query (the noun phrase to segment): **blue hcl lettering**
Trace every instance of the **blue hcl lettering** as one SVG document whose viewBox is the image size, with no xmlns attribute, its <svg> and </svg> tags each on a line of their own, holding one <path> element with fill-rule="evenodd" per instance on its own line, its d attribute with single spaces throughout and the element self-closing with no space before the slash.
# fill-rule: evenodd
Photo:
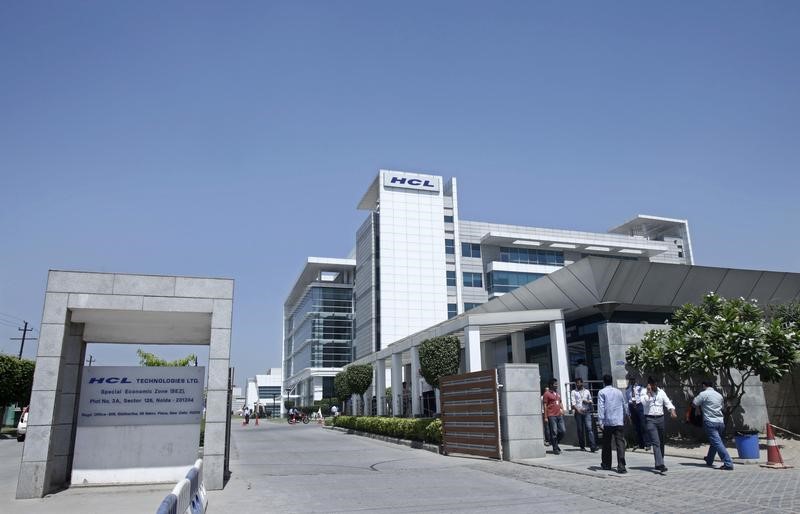
<svg viewBox="0 0 800 514">
<path fill-rule="evenodd" d="M 392 177 L 390 181 L 393 184 L 406 184 L 411 186 L 415 186 L 430 187 L 432 188 L 436 186 L 429 180 L 413 179 L 409 179 L 401 177 Z"/>
<path fill-rule="evenodd" d="M 90 384 L 98 383 L 99 384 L 105 383 L 110 384 L 114 384 L 118 383 L 123 384 L 131 384 L 127 377 L 107 377 L 109 378 L 101 377 L 92 377 L 89 381 Z"/>
</svg>

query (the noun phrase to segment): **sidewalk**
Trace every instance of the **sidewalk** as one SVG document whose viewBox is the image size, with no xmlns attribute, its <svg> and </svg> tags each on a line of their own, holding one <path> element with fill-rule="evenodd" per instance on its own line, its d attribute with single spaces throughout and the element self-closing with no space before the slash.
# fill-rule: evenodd
<svg viewBox="0 0 800 514">
<path fill-rule="evenodd" d="M 562 453 L 558 455 L 551 454 L 549 448 L 545 458 L 523 459 L 515 462 L 530 466 L 601 477 L 621 476 L 615 471 L 606 471 L 601 469 L 601 450 L 594 453 L 580 450 L 579 447 L 561 444 Z M 666 445 L 665 465 L 669 468 L 669 474 L 691 471 L 706 467 L 703 460 L 708 450 L 708 443 L 687 443 L 687 445 Z M 654 457 L 652 451 L 637 450 L 632 452 L 629 448 L 625 454 L 629 475 L 642 471 L 652 474 L 658 474 L 654 469 Z M 784 461 L 788 465 L 800 466 L 800 441 L 776 438 Z M 738 471 L 762 469 L 758 464 L 743 464 L 737 457 L 736 447 L 728 448 Z M 759 463 L 765 463 L 767 458 L 766 451 L 766 439 L 762 438 L 760 442 L 761 449 Z M 616 455 L 612 450 L 612 467 L 616 469 Z M 718 456 L 714 466 L 718 468 L 721 464 Z"/>
</svg>

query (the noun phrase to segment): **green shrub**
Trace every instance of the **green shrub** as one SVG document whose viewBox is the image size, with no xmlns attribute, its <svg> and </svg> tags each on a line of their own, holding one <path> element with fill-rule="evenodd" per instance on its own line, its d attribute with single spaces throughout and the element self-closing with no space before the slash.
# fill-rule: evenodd
<svg viewBox="0 0 800 514">
<path fill-rule="evenodd" d="M 429 423 L 425 429 L 425 440 L 432 443 L 437 444 L 442 444 L 442 423 L 441 419 L 436 419 Z"/>
<path fill-rule="evenodd" d="M 402 418 L 359 416 L 349 416 L 341 415 L 333 419 L 331 424 L 338 427 L 402 439 L 427 442 L 435 444 L 441 444 L 441 421 L 428 418 Z"/>
</svg>

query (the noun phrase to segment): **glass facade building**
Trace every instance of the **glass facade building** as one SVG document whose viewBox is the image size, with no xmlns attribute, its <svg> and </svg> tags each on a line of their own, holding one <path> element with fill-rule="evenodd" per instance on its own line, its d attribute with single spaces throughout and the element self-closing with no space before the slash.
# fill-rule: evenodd
<svg viewBox="0 0 800 514">
<path fill-rule="evenodd" d="M 353 360 L 354 314 L 354 295 L 353 288 L 355 272 L 355 262 L 347 259 L 310 258 L 305 268 L 296 282 L 284 306 L 284 330 L 283 353 L 284 390 L 301 398 L 301 404 L 309 404 L 333 394 L 332 377 Z"/>
</svg>

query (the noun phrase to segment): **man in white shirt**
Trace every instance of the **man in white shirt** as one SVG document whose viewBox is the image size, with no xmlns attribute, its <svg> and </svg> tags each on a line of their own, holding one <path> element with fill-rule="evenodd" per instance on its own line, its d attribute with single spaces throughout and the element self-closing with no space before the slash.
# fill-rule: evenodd
<svg viewBox="0 0 800 514">
<path fill-rule="evenodd" d="M 722 470 L 733 470 L 733 462 L 724 444 L 723 440 L 725 427 L 723 410 L 724 408 L 724 399 L 722 395 L 713 388 L 713 382 L 709 381 L 703 381 L 702 384 L 705 389 L 694 398 L 693 404 L 697 410 L 702 412 L 704 428 L 709 439 L 710 445 L 705 461 L 708 466 L 712 466 L 717 452 L 723 462 Z"/>
<path fill-rule="evenodd" d="M 649 377 L 646 392 L 642 392 L 640 397 L 645 417 L 645 422 L 646 430 L 653 448 L 655 463 L 655 469 L 664 474 L 667 470 L 664 461 L 665 440 L 664 421 L 665 410 L 669 411 L 672 418 L 677 418 L 674 405 L 663 390 L 658 388 L 656 381 L 653 377 Z"/>
<path fill-rule="evenodd" d="M 592 426 L 592 407 L 593 401 L 590 391 L 584 388 L 582 379 L 578 377 L 575 381 L 575 388 L 571 393 L 571 400 L 577 431 L 577 437 L 579 445 L 582 451 L 586 451 L 587 441 L 591 451 L 596 453 L 597 447 L 595 437 Z"/>
</svg>

